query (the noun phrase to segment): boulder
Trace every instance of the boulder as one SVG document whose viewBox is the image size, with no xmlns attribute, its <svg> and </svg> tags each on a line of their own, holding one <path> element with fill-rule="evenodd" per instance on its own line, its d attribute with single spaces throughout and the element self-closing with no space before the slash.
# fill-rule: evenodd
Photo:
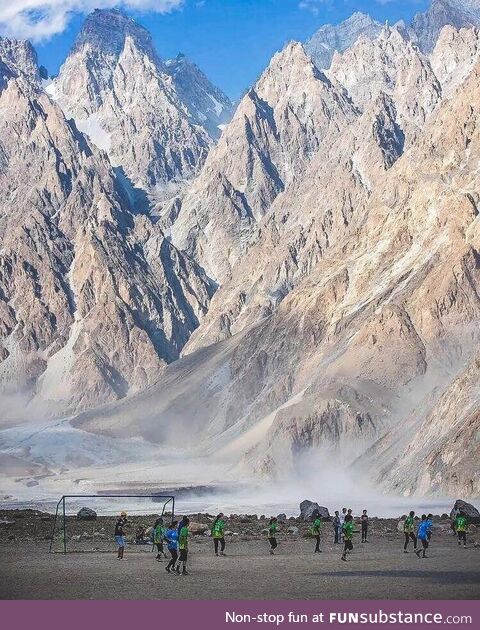
<svg viewBox="0 0 480 630">
<path fill-rule="evenodd" d="M 209 525 L 196 522 L 191 522 L 189 525 L 189 529 L 192 535 L 201 535 L 206 533 L 209 529 Z"/>
<path fill-rule="evenodd" d="M 286 514 L 282 513 L 277 515 L 277 521 L 280 523 L 284 523 L 287 519 Z"/>
<path fill-rule="evenodd" d="M 299 528 L 295 526 L 289 526 L 287 530 L 287 533 L 294 535 L 298 535 L 299 531 Z"/>
<path fill-rule="evenodd" d="M 458 499 L 456 501 L 450 514 L 450 518 L 454 520 L 461 510 L 467 518 L 470 524 L 480 524 L 480 513 L 473 505 L 466 502 Z"/>
<path fill-rule="evenodd" d="M 403 532 L 404 530 L 404 520 L 400 520 L 397 525 L 397 529 L 399 532 Z"/>
<path fill-rule="evenodd" d="M 82 520 L 88 521 L 97 519 L 97 514 L 94 510 L 87 507 L 82 507 L 77 514 L 77 519 Z"/>
<path fill-rule="evenodd" d="M 329 519 L 330 515 L 328 509 L 328 508 L 321 506 L 317 503 L 308 500 L 304 500 L 300 505 L 300 518 L 304 521 L 310 521 L 314 520 L 318 516 L 324 519 Z"/>
</svg>

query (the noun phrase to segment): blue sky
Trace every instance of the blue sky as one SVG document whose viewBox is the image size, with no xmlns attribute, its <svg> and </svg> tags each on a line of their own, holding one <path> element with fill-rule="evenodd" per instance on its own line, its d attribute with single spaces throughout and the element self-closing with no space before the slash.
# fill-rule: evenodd
<svg viewBox="0 0 480 630">
<path fill-rule="evenodd" d="M 401 18 L 408 20 L 413 14 L 426 8 L 430 0 L 183 0 L 174 0 L 181 6 L 166 13 L 160 13 L 150 10 L 155 4 L 155 0 L 147 0 L 145 5 L 148 9 L 140 14 L 127 9 L 128 13 L 151 31 L 159 54 L 164 58 L 174 57 L 180 50 L 197 63 L 208 76 L 233 99 L 237 99 L 248 86 L 252 84 L 267 64 L 273 53 L 291 39 L 303 41 L 325 22 L 338 23 L 357 10 L 365 12 L 382 21 L 387 20 L 393 22 Z M 41 62 L 52 73 L 56 73 L 65 58 L 80 27 L 84 16 L 73 12 L 66 15 L 64 31 L 34 43 Z M 96 2 L 85 3 L 90 9 Z"/>
</svg>

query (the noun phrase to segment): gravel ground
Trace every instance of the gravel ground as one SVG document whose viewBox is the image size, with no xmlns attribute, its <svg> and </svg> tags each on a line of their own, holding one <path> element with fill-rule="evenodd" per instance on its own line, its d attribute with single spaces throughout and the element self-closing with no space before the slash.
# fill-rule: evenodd
<svg viewBox="0 0 480 630">
<path fill-rule="evenodd" d="M 190 544 L 189 577 L 167 575 L 164 569 L 166 561 L 156 562 L 149 546 L 127 546 L 125 561 L 117 561 L 113 543 L 106 539 L 101 546 L 106 551 L 49 554 L 45 532 L 52 527 L 44 514 L 32 513 L 17 530 L 14 540 L 3 532 L 0 541 L 0 597 L 4 599 L 318 599 L 480 599 L 480 548 L 474 546 L 475 536 L 469 538 L 468 549 L 458 547 L 454 538 L 448 534 L 448 523 L 437 526 L 427 560 L 419 559 L 413 553 L 403 554 L 401 533 L 392 530 L 392 521 L 373 523 L 370 544 L 360 544 L 358 534 L 354 541 L 354 551 L 345 563 L 340 560 L 340 546 L 332 543 L 330 525 L 326 524 L 322 533 L 322 553 L 313 555 L 313 540 L 303 537 L 307 526 L 302 526 L 298 535 L 287 535 L 286 530 L 290 523 L 283 525 L 276 556 L 269 556 L 267 542 L 260 533 L 261 524 L 243 523 L 239 535 L 227 537 L 227 557 L 213 557 L 212 542 L 204 535 L 193 536 Z M 36 536 L 27 535 L 31 530 L 33 517 L 37 520 Z M 85 524 L 78 524 L 78 532 L 85 528 Z"/>
</svg>

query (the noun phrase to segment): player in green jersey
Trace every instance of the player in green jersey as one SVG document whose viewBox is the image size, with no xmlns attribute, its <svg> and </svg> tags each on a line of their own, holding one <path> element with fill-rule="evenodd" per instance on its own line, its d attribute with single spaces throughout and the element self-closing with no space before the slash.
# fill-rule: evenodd
<svg viewBox="0 0 480 630">
<path fill-rule="evenodd" d="M 321 518 L 317 516 L 313 522 L 312 525 L 311 532 L 313 536 L 314 536 L 316 540 L 316 544 L 315 548 L 314 553 L 319 553 L 321 552 L 320 547 L 320 533 L 322 522 Z"/>
<path fill-rule="evenodd" d="M 466 548 L 466 533 L 468 526 L 467 519 L 462 511 L 460 511 L 457 516 L 455 520 L 455 529 L 457 533 L 458 539 L 458 544 L 459 546 L 463 543 L 464 548 Z"/>
<path fill-rule="evenodd" d="M 277 518 L 273 517 L 269 520 L 268 531 L 268 538 L 270 545 L 270 549 L 269 551 L 271 555 L 274 555 L 274 552 L 277 546 L 276 534 L 278 530 L 278 525 Z"/>
<path fill-rule="evenodd" d="M 220 543 L 220 555 L 225 556 L 225 539 L 224 535 L 225 527 L 225 522 L 223 513 L 220 513 L 216 518 L 212 525 L 211 534 L 213 539 L 215 556 L 219 556 L 218 549 Z"/>
<path fill-rule="evenodd" d="M 343 530 L 344 550 L 341 559 L 346 562 L 346 556 L 348 552 L 353 550 L 353 539 L 354 527 L 353 516 L 350 514 L 346 514 L 343 526 Z"/>
<path fill-rule="evenodd" d="M 414 545 L 414 552 L 417 548 L 417 537 L 415 533 L 415 521 L 414 517 L 416 513 L 412 510 L 406 518 L 403 525 L 403 529 L 405 538 L 404 547 L 404 553 L 408 553 L 408 545 L 410 540 L 412 540 Z"/>
</svg>

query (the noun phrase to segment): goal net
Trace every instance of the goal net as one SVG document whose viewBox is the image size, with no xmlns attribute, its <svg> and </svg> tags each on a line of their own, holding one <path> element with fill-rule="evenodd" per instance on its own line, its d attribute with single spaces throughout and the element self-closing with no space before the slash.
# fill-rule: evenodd
<svg viewBox="0 0 480 630">
<path fill-rule="evenodd" d="M 169 525 L 174 518 L 175 500 L 174 495 L 65 495 L 57 503 L 49 551 L 53 553 L 86 552 L 111 552 L 116 549 L 115 534 L 115 522 L 122 512 L 126 512 L 125 539 L 129 552 L 148 553 L 153 550 L 153 527 L 156 520 L 162 518 L 165 526 Z"/>
</svg>

